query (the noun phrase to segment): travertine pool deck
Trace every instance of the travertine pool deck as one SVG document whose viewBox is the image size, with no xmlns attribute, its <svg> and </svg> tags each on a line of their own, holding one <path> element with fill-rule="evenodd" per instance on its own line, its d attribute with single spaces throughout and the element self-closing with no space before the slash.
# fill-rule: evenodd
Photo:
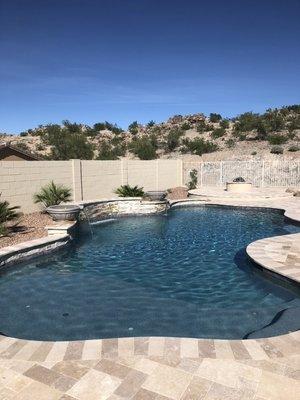
<svg viewBox="0 0 300 400">
<path fill-rule="evenodd" d="M 259 400 L 283 399 L 288 400 L 300 399 L 300 331 L 265 339 L 237 340 L 217 340 L 149 337 L 145 338 L 131 338 L 66 342 L 47 342 L 29 341 L 0 336 L 0 399 L 35 400 L 55 399 L 68 400 L 107 400 L 133 399 L 138 400 L 224 400 L 228 399 Z M 294 280 L 299 280 L 300 266 L 300 234 L 259 240 L 248 246 L 249 255 L 265 267 Z M 274 199 L 248 198 L 227 199 L 215 197 L 211 198 L 207 197 L 200 204 L 213 204 L 279 208 L 285 210 L 286 216 L 300 222 L 300 198 L 287 197 Z M 188 202 L 197 203 L 196 199 Z"/>
</svg>

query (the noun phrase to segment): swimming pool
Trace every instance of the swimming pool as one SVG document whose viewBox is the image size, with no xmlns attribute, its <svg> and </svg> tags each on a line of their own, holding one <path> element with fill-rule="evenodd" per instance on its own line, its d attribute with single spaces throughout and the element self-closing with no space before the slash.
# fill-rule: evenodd
<svg viewBox="0 0 300 400">
<path fill-rule="evenodd" d="M 281 213 L 269 210 L 199 206 L 174 209 L 165 215 L 120 218 L 93 226 L 93 237 L 84 225 L 79 238 L 68 249 L 50 257 L 42 257 L 26 264 L 8 268 L 0 273 L 0 330 L 3 334 L 21 338 L 41 340 L 72 340 L 134 336 L 167 336 L 235 339 L 261 337 L 276 335 L 299 329 L 300 302 L 299 289 L 274 282 L 259 272 L 247 258 L 245 248 L 249 243 L 265 237 L 299 232 L 300 228 L 286 223 Z"/>
</svg>

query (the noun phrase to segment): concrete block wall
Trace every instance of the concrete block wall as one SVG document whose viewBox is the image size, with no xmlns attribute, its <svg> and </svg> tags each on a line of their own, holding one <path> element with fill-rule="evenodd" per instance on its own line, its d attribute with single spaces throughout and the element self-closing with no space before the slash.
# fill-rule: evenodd
<svg viewBox="0 0 300 400">
<path fill-rule="evenodd" d="M 12 206 L 21 206 L 22 212 L 30 212 L 40 210 L 39 206 L 34 204 L 33 199 L 33 195 L 43 186 L 47 184 L 52 180 L 56 183 L 60 183 L 72 188 L 73 184 L 71 161 L 0 161 L 0 191 L 2 200 L 8 200 Z"/>
<path fill-rule="evenodd" d="M 8 200 L 11 205 L 19 205 L 24 213 L 38 211 L 41 207 L 33 203 L 33 195 L 52 180 L 56 183 L 63 184 L 72 189 L 72 195 L 74 201 L 101 199 L 115 197 L 114 191 L 122 184 L 138 185 L 144 187 L 145 190 L 155 190 L 160 189 L 164 190 L 168 188 L 182 185 L 182 160 L 152 160 L 148 161 L 136 160 L 127 160 L 105 161 L 72 160 L 68 161 L 0 161 L 0 191 L 2 200 Z"/>
</svg>

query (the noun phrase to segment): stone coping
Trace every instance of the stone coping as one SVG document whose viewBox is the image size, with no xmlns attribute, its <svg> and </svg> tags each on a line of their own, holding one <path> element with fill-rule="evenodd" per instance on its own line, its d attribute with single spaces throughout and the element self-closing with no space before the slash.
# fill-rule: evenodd
<svg viewBox="0 0 300 400">
<path fill-rule="evenodd" d="M 92 205 L 108 203 L 117 202 L 133 202 L 138 201 L 145 205 L 150 204 L 150 205 L 161 204 L 165 203 L 168 200 L 143 200 L 142 197 L 118 197 L 120 198 L 116 198 L 92 200 L 81 201 L 72 203 L 72 204 L 77 205 L 84 207 L 90 206 Z"/>
<path fill-rule="evenodd" d="M 160 337 L 140 337 L 56 342 L 24 340 L 0 335 L 0 399 L 32 400 L 36 399 L 67 400 L 122 400 L 126 399 L 139 400 L 243 400 L 298 400 L 300 391 L 300 330 L 280 336 L 262 339 L 224 340 Z M 299 205 L 295 199 L 284 203 L 276 201 L 246 203 L 220 199 L 212 205 L 257 207 L 284 210 L 286 217 L 300 222 Z M 278 256 L 277 249 L 283 239 L 285 254 L 289 252 L 286 243 L 287 239 L 294 253 L 293 241 L 299 238 L 300 234 L 277 237 L 274 243 L 268 243 L 268 238 L 249 244 L 250 251 L 263 246 L 260 250 L 273 259 Z M 175 207 L 181 205 L 212 204 L 209 199 L 197 201 L 187 199 L 169 202 Z M 269 260 L 260 260 L 261 254 L 256 251 L 255 258 L 268 269 Z M 283 269 L 281 273 L 287 276 L 292 272 Z M 288 254 L 285 261 L 287 266 L 291 259 Z M 275 246 L 270 254 L 268 246 Z M 295 249 L 299 257 L 299 248 Z"/>
<path fill-rule="evenodd" d="M 45 228 L 48 232 L 48 236 L 28 241 L 11 246 L 8 246 L 0 249 L 0 267 L 2 267 L 33 258 L 59 249 L 69 243 L 72 237 L 71 235 L 77 223 L 76 221 L 67 221 L 63 222 L 57 222 L 52 225 L 46 226 Z"/>
<path fill-rule="evenodd" d="M 264 268 L 291 280 L 300 283 L 300 234 L 289 234 L 291 235 L 280 236 L 262 239 L 254 242 L 247 246 L 246 251 L 249 257 L 256 263 Z"/>
</svg>

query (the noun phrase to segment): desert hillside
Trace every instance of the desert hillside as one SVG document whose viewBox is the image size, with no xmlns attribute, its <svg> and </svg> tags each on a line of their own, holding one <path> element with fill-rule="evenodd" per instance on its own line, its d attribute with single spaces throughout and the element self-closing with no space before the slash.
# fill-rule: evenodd
<svg viewBox="0 0 300 400">
<path fill-rule="evenodd" d="M 300 158 L 300 104 L 276 109 L 270 109 L 262 114 L 247 112 L 231 119 L 227 119 L 216 113 L 211 113 L 208 117 L 201 113 L 192 115 L 176 115 L 161 123 L 156 123 L 152 121 L 145 125 L 140 124 L 136 121 L 129 125 L 126 131 L 114 124 L 107 122 L 96 123 L 92 126 L 64 121 L 60 124 L 50 124 L 34 128 L 17 135 L 0 134 L 0 141 L 9 141 L 14 145 L 28 151 L 36 154 L 42 159 L 65 159 L 74 158 L 110 160 L 108 159 L 129 158 L 151 159 L 158 158 L 180 158 L 191 161 L 202 160 L 218 161 L 223 160 L 234 160 L 258 158 L 268 159 L 281 157 Z"/>
</svg>

